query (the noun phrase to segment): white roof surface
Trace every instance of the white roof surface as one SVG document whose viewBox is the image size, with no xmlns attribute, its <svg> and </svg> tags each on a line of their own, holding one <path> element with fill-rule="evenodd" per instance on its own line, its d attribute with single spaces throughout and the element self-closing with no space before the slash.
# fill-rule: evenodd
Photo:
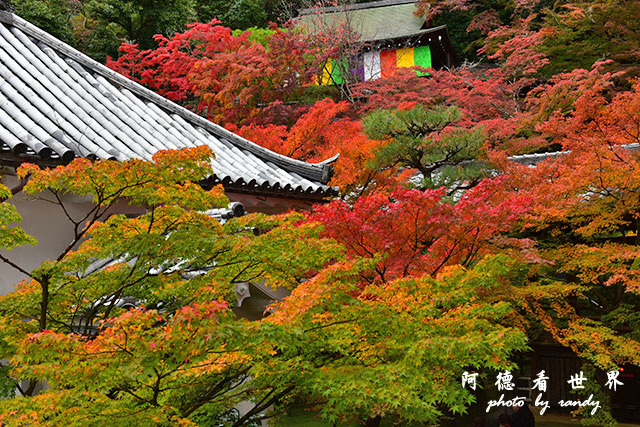
<svg viewBox="0 0 640 427">
<path fill-rule="evenodd" d="M 130 158 L 150 159 L 159 150 L 208 145 L 215 154 L 213 182 L 252 193 L 275 193 L 298 198 L 317 198 L 337 194 L 337 188 L 326 185 L 332 173 L 330 164 L 311 164 L 288 158 L 265 149 L 175 104 L 100 64 L 15 15 L 0 10 L 0 163 L 15 164 L 28 161 L 48 165 L 64 164 L 76 157 L 123 160 Z"/>
</svg>

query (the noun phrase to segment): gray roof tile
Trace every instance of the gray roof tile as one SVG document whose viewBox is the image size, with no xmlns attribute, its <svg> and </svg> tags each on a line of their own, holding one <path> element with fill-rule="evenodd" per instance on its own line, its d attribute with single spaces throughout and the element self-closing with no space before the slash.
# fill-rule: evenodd
<svg viewBox="0 0 640 427">
<path fill-rule="evenodd" d="M 552 158 L 554 159 L 570 153 L 572 152 L 568 150 L 566 151 L 560 151 L 540 153 L 517 155 L 509 157 L 509 160 L 518 163 L 532 167 L 534 167 L 539 163 L 545 160 Z M 632 143 L 628 144 L 623 144 L 618 147 L 620 147 L 632 151 L 636 151 L 640 149 L 640 143 Z"/>
<path fill-rule="evenodd" d="M 74 156 L 123 160 L 129 158 L 149 159 L 159 150 L 208 145 L 216 156 L 212 161 L 214 172 L 213 182 L 221 182 L 229 188 L 258 193 L 321 197 L 337 194 L 337 188 L 326 185 L 333 171 L 329 164 L 311 164 L 288 158 L 265 149 L 171 102 L 99 64 L 15 15 L 0 10 L 0 160 L 15 164 L 29 160 L 51 165 L 69 162 Z"/>
<path fill-rule="evenodd" d="M 333 7 L 304 9 L 300 11 L 300 16 L 297 20 L 298 24 L 305 27 L 311 32 L 331 30 L 338 30 L 346 25 L 361 36 L 361 41 L 377 41 L 412 36 L 419 34 L 425 30 L 425 18 L 414 15 L 417 9 L 415 0 L 401 0 L 399 1 L 379 1 Z"/>
</svg>

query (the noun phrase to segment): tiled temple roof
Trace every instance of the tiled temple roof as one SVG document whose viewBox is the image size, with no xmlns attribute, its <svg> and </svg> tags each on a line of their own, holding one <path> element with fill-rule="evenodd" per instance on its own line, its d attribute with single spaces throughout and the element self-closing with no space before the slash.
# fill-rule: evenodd
<svg viewBox="0 0 640 427">
<path fill-rule="evenodd" d="M 316 199 L 338 194 L 338 189 L 327 185 L 333 171 L 329 160 L 319 164 L 312 164 L 292 159 L 267 150 L 191 112 L 98 63 L 14 14 L 0 10 L 0 164 L 11 165 L 32 162 L 47 166 L 67 163 L 75 157 L 122 160 L 132 158 L 150 159 L 159 150 L 207 145 L 214 151 L 212 184 L 222 183 L 226 188 L 256 194 L 266 194 L 305 199 Z"/>
</svg>

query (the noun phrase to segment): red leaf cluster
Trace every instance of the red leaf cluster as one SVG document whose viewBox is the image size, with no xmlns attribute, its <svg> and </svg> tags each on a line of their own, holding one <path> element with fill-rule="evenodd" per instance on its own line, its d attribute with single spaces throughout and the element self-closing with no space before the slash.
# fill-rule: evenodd
<svg viewBox="0 0 640 427">
<path fill-rule="evenodd" d="M 143 84 L 174 101 L 181 103 L 217 122 L 241 123 L 257 117 L 262 106 L 283 100 L 300 89 L 302 85 L 310 81 L 321 61 L 314 49 L 293 30 L 285 31 L 274 27 L 274 33 L 267 37 L 268 48 L 257 42 L 250 40 L 250 32 L 245 32 L 238 36 L 233 35 L 230 29 L 219 25 L 218 21 L 214 20 L 206 24 L 194 23 L 183 33 L 176 33 L 170 39 L 161 35 L 156 36 L 159 48 L 140 51 L 136 45 L 124 44 L 121 48 L 123 55 L 116 60 L 108 59 L 107 66 Z"/>
<path fill-rule="evenodd" d="M 334 201 L 327 205 L 318 207 L 309 220 L 323 222 L 326 235 L 335 239 L 344 245 L 350 255 L 368 258 L 381 254 L 385 258 L 376 266 L 377 279 L 385 281 L 418 273 L 436 275 L 444 266 L 457 264 L 468 265 L 478 256 L 490 250 L 493 239 L 497 233 L 508 231 L 527 209 L 527 198 L 515 196 L 501 198 L 499 189 L 504 187 L 508 178 L 503 177 L 491 180 L 485 180 L 472 190 L 465 193 L 457 203 L 446 202 L 444 189 L 420 191 L 401 188 L 388 195 L 379 193 L 359 198 L 352 207 L 342 201 Z"/>
</svg>

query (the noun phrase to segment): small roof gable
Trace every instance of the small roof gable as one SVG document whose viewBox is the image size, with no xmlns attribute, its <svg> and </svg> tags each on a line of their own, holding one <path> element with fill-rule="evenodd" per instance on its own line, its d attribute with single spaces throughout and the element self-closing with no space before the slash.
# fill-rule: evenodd
<svg viewBox="0 0 640 427">
<path fill-rule="evenodd" d="M 118 159 L 138 158 L 149 160 L 159 150 L 208 145 L 215 154 L 212 182 L 253 194 L 273 194 L 304 199 L 315 199 L 337 194 L 337 188 L 326 186 L 333 172 L 329 161 L 313 164 L 292 159 L 267 150 L 179 106 L 100 64 L 17 16 L 0 9 L 0 163 L 15 165 L 26 161 L 51 166 L 67 163 L 77 156 L 100 159 Z"/>
<path fill-rule="evenodd" d="M 337 29 L 342 25 L 347 24 L 352 30 L 361 35 L 361 41 L 369 42 L 414 36 L 429 30 L 425 26 L 425 19 L 415 15 L 416 9 L 415 0 L 384 0 L 372 2 L 334 7 L 318 8 L 312 8 L 300 10 L 298 23 L 312 31 L 331 29 Z"/>
<path fill-rule="evenodd" d="M 509 157 L 509 160 L 518 163 L 532 167 L 534 167 L 539 163 L 550 158 L 557 158 L 570 153 L 570 151 L 557 151 L 553 152 L 535 153 L 531 154 L 517 155 Z M 627 150 L 632 151 L 636 151 L 640 150 L 640 143 L 632 143 L 628 144 L 623 144 L 618 146 Z"/>
</svg>

